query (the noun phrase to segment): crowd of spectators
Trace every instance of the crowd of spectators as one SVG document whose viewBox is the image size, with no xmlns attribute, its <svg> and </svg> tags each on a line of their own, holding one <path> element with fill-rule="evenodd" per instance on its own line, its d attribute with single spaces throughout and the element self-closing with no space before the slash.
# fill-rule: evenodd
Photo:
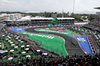
<svg viewBox="0 0 100 66">
<path fill-rule="evenodd" d="M 88 22 L 90 23 L 84 26 L 93 30 L 96 30 L 100 32 L 100 19 L 95 19 L 90 22 Z"/>
<path fill-rule="evenodd" d="M 0 66 L 100 66 L 100 56 L 96 56 L 98 55 L 94 56 L 86 56 L 82 57 L 84 56 L 76 57 L 77 56 L 71 57 L 67 56 L 66 58 L 62 57 L 58 57 L 54 58 L 46 56 L 44 56 L 40 58 L 36 57 L 37 58 L 26 58 L 26 60 L 20 59 L 16 62 L 12 61 L 6 62 L 1 62 L 0 60 Z"/>
<path fill-rule="evenodd" d="M 100 33 L 100 18 L 96 18 L 98 19 L 95 19 L 90 22 L 88 22 L 90 23 L 84 26 L 84 27 L 91 30 L 95 32 L 95 34 L 93 34 L 93 36 L 97 44 L 100 46 L 100 35 L 99 37 Z"/>
</svg>

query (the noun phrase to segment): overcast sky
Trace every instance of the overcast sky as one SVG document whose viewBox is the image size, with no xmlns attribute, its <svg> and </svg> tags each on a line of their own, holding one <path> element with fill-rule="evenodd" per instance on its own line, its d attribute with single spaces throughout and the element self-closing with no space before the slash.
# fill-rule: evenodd
<svg viewBox="0 0 100 66">
<path fill-rule="evenodd" d="M 73 2 L 74 0 L 0 0 L 0 11 L 32 11 L 45 12 L 43 11 L 52 12 L 62 12 L 63 9 L 64 11 L 65 12 L 71 12 L 69 13 L 73 12 Z M 99 7 L 100 5 L 100 0 L 75 0 L 75 5 L 74 8 L 75 6 L 74 12 L 77 13 L 97 13 L 95 12 L 100 11 L 93 8 L 95 7 Z"/>
</svg>

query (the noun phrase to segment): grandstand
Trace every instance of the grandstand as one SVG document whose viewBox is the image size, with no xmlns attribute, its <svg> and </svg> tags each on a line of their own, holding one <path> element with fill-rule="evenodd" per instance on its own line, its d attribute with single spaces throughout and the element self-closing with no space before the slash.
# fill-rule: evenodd
<svg viewBox="0 0 100 66">
<path fill-rule="evenodd" d="M 13 20 L 13 22 L 11 21 L 6 21 L 7 26 L 24 26 L 28 24 L 29 25 L 34 25 L 32 26 L 39 25 L 59 25 L 57 24 L 61 25 L 65 25 L 74 24 L 74 20 L 76 19 L 72 18 L 50 18 L 38 17 L 34 17 L 26 16 L 18 20 Z"/>
<path fill-rule="evenodd" d="M 54 22 L 59 22 L 59 24 L 64 25 L 74 24 L 74 18 L 57 18 L 58 20 L 57 21 L 55 20 L 53 19 L 55 18 L 31 18 L 31 22 L 32 24 L 36 24 L 39 25 L 37 24 L 41 25 L 45 25 L 52 24 L 53 20 L 54 20 Z"/>
</svg>

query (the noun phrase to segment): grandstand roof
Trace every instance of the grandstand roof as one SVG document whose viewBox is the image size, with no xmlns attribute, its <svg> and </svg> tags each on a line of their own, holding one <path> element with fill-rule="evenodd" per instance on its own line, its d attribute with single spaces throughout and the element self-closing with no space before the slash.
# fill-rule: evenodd
<svg viewBox="0 0 100 66">
<path fill-rule="evenodd" d="M 100 9 L 100 7 L 96 7 L 93 9 Z"/>
<path fill-rule="evenodd" d="M 54 19 L 52 18 L 33 18 L 35 17 L 31 18 L 32 20 L 39 19 Z M 56 18 L 59 19 L 76 19 L 74 18 Z"/>
<path fill-rule="evenodd" d="M 87 22 L 81 22 L 77 23 L 73 23 L 76 25 L 84 25 L 89 23 Z"/>
<path fill-rule="evenodd" d="M 27 21 L 31 19 L 32 20 L 41 20 L 48 19 L 46 20 L 50 19 L 54 19 L 52 18 L 40 17 L 34 17 L 26 16 L 24 17 L 20 18 L 22 19 L 14 20 L 8 20 L 11 21 Z M 56 18 L 59 19 L 76 19 L 74 18 L 68 17 L 70 18 Z"/>
</svg>

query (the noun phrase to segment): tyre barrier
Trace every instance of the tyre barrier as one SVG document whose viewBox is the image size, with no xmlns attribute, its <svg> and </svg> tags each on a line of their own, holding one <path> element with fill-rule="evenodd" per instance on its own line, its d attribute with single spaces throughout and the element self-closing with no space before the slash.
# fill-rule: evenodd
<svg viewBox="0 0 100 66">
<path fill-rule="evenodd" d="M 89 45 L 94 46 L 92 44 Z"/>
<path fill-rule="evenodd" d="M 89 37 L 87 37 L 90 45 L 91 47 L 92 52 L 93 50 L 94 55 L 96 55 L 96 53 L 92 43 Z"/>
</svg>

